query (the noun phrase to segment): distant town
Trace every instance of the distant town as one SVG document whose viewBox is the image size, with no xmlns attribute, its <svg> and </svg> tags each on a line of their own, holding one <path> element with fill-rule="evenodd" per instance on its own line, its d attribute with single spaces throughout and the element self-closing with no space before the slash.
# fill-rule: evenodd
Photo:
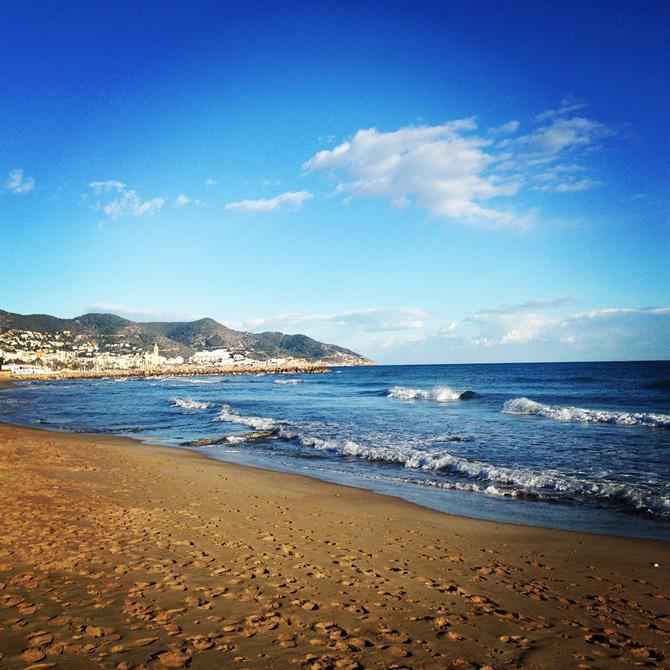
<svg viewBox="0 0 670 670">
<path fill-rule="evenodd" d="M 321 370 L 330 365 L 367 365 L 372 362 L 363 356 L 340 346 L 319 342 L 304 335 L 275 332 L 253 333 L 233 330 L 210 318 L 187 322 L 136 322 L 111 314 L 88 313 L 69 320 L 44 314 L 23 315 L 0 310 L 0 370 L 3 377 L 49 376 L 58 377 L 114 375 L 119 376 L 135 376 L 145 374 L 194 374 L 235 373 L 266 371 L 310 371 Z"/>
<path fill-rule="evenodd" d="M 186 359 L 182 356 L 166 356 L 161 354 L 157 343 L 147 350 L 127 342 L 107 343 L 103 352 L 96 342 L 84 339 L 67 330 L 59 333 L 45 333 L 26 330 L 0 333 L 0 369 L 19 376 L 45 374 L 68 371 L 94 372 L 111 371 L 146 371 L 236 367 L 251 367 L 266 368 L 298 365 L 307 362 L 293 358 L 273 358 L 265 360 L 254 359 L 252 352 L 240 349 L 230 350 L 225 348 L 197 351 Z"/>
</svg>

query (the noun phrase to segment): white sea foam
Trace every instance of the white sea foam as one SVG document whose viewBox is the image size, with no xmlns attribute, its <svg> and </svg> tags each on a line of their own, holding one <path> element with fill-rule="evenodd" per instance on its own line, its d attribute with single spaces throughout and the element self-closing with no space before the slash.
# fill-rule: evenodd
<svg viewBox="0 0 670 670">
<path fill-rule="evenodd" d="M 226 437 L 226 443 L 231 444 L 238 444 L 247 441 L 247 438 L 243 435 L 231 435 Z"/>
<path fill-rule="evenodd" d="M 305 447 L 342 456 L 356 458 L 372 462 L 394 463 L 411 470 L 439 473 L 451 473 L 467 481 L 426 480 L 426 485 L 442 488 L 485 493 L 491 495 L 510 497 L 534 497 L 548 499 L 556 499 L 565 495 L 586 498 L 615 501 L 635 510 L 647 512 L 664 517 L 670 517 L 670 495 L 658 494 L 623 484 L 577 477 L 555 472 L 537 472 L 524 468 L 500 466 L 455 455 L 445 450 L 429 450 L 404 445 L 380 446 L 364 445 L 352 440 L 340 439 L 326 439 L 307 434 L 290 424 L 268 418 L 241 415 L 228 406 L 224 406 L 216 420 L 243 425 L 262 430 L 272 430 L 278 438 L 294 441 Z"/>
<path fill-rule="evenodd" d="M 305 380 L 299 379 L 276 379 L 273 383 L 280 385 L 295 385 L 303 382 Z"/>
<path fill-rule="evenodd" d="M 522 397 L 508 400 L 504 405 L 502 411 L 507 414 L 537 416 L 567 422 L 598 423 L 631 426 L 642 426 L 662 428 L 670 428 L 670 415 L 650 413 L 638 413 L 615 411 L 598 410 L 567 406 L 566 407 L 547 405 Z"/>
<path fill-rule="evenodd" d="M 176 397 L 171 400 L 172 405 L 186 409 L 207 409 L 213 407 L 214 403 L 198 401 L 191 398 L 184 398 Z"/>
<path fill-rule="evenodd" d="M 439 402 L 448 402 L 460 400 L 460 393 L 455 391 L 447 386 L 437 386 L 430 390 L 409 388 L 396 386 L 388 390 L 387 397 L 395 399 L 408 400 L 433 400 Z"/>
<path fill-rule="evenodd" d="M 258 430 L 272 430 L 277 426 L 277 422 L 273 419 L 253 416 L 242 416 L 226 404 L 223 408 L 217 417 L 218 421 L 251 427 Z"/>
</svg>

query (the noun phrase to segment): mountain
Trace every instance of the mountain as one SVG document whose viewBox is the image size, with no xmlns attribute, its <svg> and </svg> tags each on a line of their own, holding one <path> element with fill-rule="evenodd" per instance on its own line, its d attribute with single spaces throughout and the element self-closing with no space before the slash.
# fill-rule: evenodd
<svg viewBox="0 0 670 670">
<path fill-rule="evenodd" d="M 40 334 L 44 337 L 61 337 L 66 333 L 69 342 L 91 342 L 98 346 L 100 351 L 119 351 L 120 346 L 134 351 L 147 350 L 157 344 L 162 355 L 169 356 L 181 356 L 187 358 L 196 352 L 220 349 L 243 353 L 256 360 L 266 360 L 272 358 L 298 358 L 310 361 L 322 361 L 329 364 L 354 365 L 366 364 L 371 362 L 359 354 L 339 346 L 320 342 L 304 335 L 289 335 L 277 332 L 253 333 L 233 330 L 208 317 L 190 322 L 137 322 L 111 314 L 89 313 L 69 320 L 42 314 L 22 315 L 0 310 L 0 334 L 9 334 L 15 331 L 29 331 Z"/>
</svg>

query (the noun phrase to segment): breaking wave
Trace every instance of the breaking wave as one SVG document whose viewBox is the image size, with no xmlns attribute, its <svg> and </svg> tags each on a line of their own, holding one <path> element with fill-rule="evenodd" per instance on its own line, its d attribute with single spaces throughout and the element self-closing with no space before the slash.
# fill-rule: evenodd
<svg viewBox="0 0 670 670">
<path fill-rule="evenodd" d="M 246 426 L 251 427 L 257 430 L 272 430 L 279 424 L 276 420 L 268 418 L 241 415 L 234 410 L 229 405 L 224 405 L 223 408 L 216 418 L 217 421 Z"/>
<path fill-rule="evenodd" d="M 174 406 L 186 409 L 207 409 L 213 407 L 215 403 L 198 401 L 191 398 L 184 398 L 176 397 L 171 400 L 171 404 Z"/>
<path fill-rule="evenodd" d="M 439 402 L 448 402 L 469 399 L 474 397 L 478 394 L 472 391 L 457 392 L 447 386 L 437 386 L 430 390 L 408 388 L 400 386 L 396 386 L 386 391 L 386 396 L 393 399 L 410 400 L 433 400 Z"/>
<path fill-rule="evenodd" d="M 274 379 L 274 384 L 283 385 L 295 385 L 299 383 L 301 383 L 305 380 L 299 379 L 276 379 L 275 381 Z"/>
<path fill-rule="evenodd" d="M 626 426 L 642 426 L 658 428 L 670 428 L 670 415 L 650 413 L 639 413 L 598 410 L 575 407 L 566 407 L 547 405 L 520 396 L 504 403 L 502 413 L 516 415 L 537 416 L 565 422 L 597 423 Z"/>
<path fill-rule="evenodd" d="M 670 519 L 670 495 L 656 494 L 632 486 L 606 481 L 599 481 L 553 472 L 536 472 L 529 469 L 500 466 L 455 455 L 446 450 L 431 450 L 401 445 L 385 446 L 364 445 L 352 440 L 325 439 L 304 433 L 288 423 L 268 418 L 241 415 L 227 405 L 218 416 L 217 420 L 251 427 L 257 430 L 269 430 L 277 438 L 295 442 L 307 448 L 340 456 L 362 459 L 371 462 L 395 464 L 408 469 L 441 474 L 450 474 L 459 477 L 462 481 L 436 480 L 425 480 L 425 485 L 441 488 L 476 492 L 506 497 L 549 500 L 559 502 L 567 497 L 578 498 L 620 504 L 632 511 Z M 245 441 L 244 435 L 234 441 Z M 450 441 L 458 441 L 458 437 L 452 436 Z"/>
</svg>

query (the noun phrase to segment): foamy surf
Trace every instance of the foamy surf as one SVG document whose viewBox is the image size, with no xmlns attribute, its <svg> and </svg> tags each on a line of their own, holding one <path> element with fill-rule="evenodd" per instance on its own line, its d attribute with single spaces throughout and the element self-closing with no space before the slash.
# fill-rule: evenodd
<svg viewBox="0 0 670 670">
<path fill-rule="evenodd" d="M 34 426 L 38 416 L 44 429 L 134 434 L 144 441 L 203 449 L 208 456 L 241 461 L 274 469 L 308 473 L 329 472 L 324 478 L 346 482 L 351 478 L 377 477 L 385 483 L 376 486 L 381 491 L 452 512 L 592 531 L 670 537 L 670 430 L 666 423 L 670 408 L 664 389 L 670 376 L 670 362 L 649 364 L 619 364 L 381 367 L 333 370 L 340 373 L 316 378 L 294 373 L 266 375 L 265 379 L 238 376 L 127 378 L 117 387 L 116 380 L 30 381 L 0 389 L 0 406 L 5 421 Z M 468 402 L 466 389 L 480 391 L 481 395 Z"/>
<path fill-rule="evenodd" d="M 213 407 L 215 403 L 208 402 L 198 401 L 191 398 L 184 398 L 176 397 L 171 400 L 171 405 L 185 409 L 207 409 Z"/>
<path fill-rule="evenodd" d="M 227 405 L 218 416 L 217 420 L 251 427 L 257 430 L 269 430 L 277 438 L 295 442 L 304 447 L 339 456 L 374 462 L 394 464 L 408 469 L 459 477 L 467 481 L 432 480 L 428 485 L 446 489 L 477 492 L 504 497 L 550 500 L 559 502 L 568 498 L 577 498 L 619 503 L 629 510 L 670 519 L 670 496 L 656 495 L 634 486 L 567 475 L 556 472 L 537 472 L 529 469 L 498 466 L 482 461 L 474 460 L 453 454 L 446 450 L 430 450 L 402 445 L 382 446 L 365 445 L 353 440 L 326 439 L 304 433 L 296 426 L 275 419 L 241 415 Z M 238 436 L 239 443 L 245 441 L 244 436 Z"/>
<path fill-rule="evenodd" d="M 299 379 L 276 379 L 275 381 L 274 379 L 274 384 L 283 385 L 295 385 L 303 382 L 305 380 Z"/>
<path fill-rule="evenodd" d="M 647 413 L 640 413 L 599 410 L 568 406 L 564 407 L 544 404 L 522 397 L 506 401 L 502 408 L 503 413 L 515 415 L 536 416 L 566 422 L 595 423 L 626 426 L 643 426 L 657 428 L 670 428 L 670 415 Z"/>
<path fill-rule="evenodd" d="M 275 428 L 278 422 L 273 419 L 253 416 L 242 416 L 228 405 L 224 405 L 216 419 L 218 421 L 251 427 L 257 430 L 271 430 Z"/>
<path fill-rule="evenodd" d="M 390 398 L 404 400 L 432 400 L 438 402 L 451 402 L 471 398 L 477 395 L 471 391 L 458 392 L 447 386 L 437 386 L 429 390 L 423 389 L 408 388 L 400 386 L 395 386 L 387 391 L 386 395 Z"/>
</svg>

